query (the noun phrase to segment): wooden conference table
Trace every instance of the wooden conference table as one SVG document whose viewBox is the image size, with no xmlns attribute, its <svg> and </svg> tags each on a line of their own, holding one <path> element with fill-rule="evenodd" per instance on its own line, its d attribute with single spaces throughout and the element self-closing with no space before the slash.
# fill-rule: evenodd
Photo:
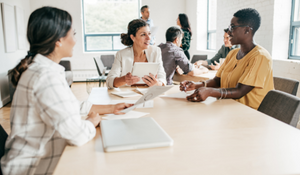
<svg viewBox="0 0 300 175">
<path fill-rule="evenodd" d="M 191 76 L 183 74 L 181 75 L 177 73 L 174 74 L 173 81 L 180 82 L 184 81 L 182 80 L 196 81 L 194 82 L 204 81 L 209 79 L 213 79 L 215 76 L 217 72 L 217 70 L 209 70 L 209 72 L 205 74 L 193 76 Z"/>
<path fill-rule="evenodd" d="M 98 126 L 96 137 L 91 141 L 80 147 L 68 146 L 66 147 L 55 171 L 54 175 L 63 175 L 68 174 L 77 175 L 81 175 L 85 174 L 90 175 L 102 174 L 109 175 L 174 175 L 209 174 L 239 174 L 300 174 L 300 131 L 297 129 L 230 99 L 222 100 L 217 100 L 214 98 L 208 98 L 205 102 L 197 103 L 189 102 L 183 99 L 175 99 L 158 97 L 154 99 L 154 108 L 135 109 L 138 111 L 151 113 L 147 116 L 153 117 L 158 123 L 174 140 L 174 146 L 168 147 L 106 153 L 102 151 L 102 142 L 100 136 L 101 134 Z M 95 98 L 108 97 L 115 100 L 121 98 L 110 95 L 104 94 L 94 93 Z M 178 92 L 178 86 L 176 86 L 167 92 L 167 94 Z M 121 88 L 122 92 L 131 88 Z M 109 93 L 117 90 L 108 90 Z M 140 97 L 128 98 L 131 99 L 137 99 Z"/>
</svg>

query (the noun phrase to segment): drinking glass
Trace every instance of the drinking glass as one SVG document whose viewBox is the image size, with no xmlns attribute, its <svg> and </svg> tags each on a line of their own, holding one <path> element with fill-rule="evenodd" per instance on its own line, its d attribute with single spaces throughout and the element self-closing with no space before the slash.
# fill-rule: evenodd
<svg viewBox="0 0 300 175">
<path fill-rule="evenodd" d="M 88 94 L 90 94 L 92 90 L 94 87 L 98 87 L 99 85 L 99 79 L 96 77 L 89 77 L 91 78 L 87 78 L 86 81 L 86 89 Z"/>
</svg>

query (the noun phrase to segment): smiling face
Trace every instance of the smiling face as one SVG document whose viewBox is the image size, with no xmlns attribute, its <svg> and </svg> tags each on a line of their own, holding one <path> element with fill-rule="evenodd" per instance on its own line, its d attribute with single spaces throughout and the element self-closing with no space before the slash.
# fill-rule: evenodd
<svg viewBox="0 0 300 175">
<path fill-rule="evenodd" d="M 147 49 L 149 46 L 151 38 L 150 39 L 151 35 L 150 31 L 149 26 L 145 26 L 143 27 L 142 27 L 137 31 L 135 36 L 134 36 L 131 34 L 130 36 L 133 42 L 133 44 L 134 46 L 139 48 L 143 50 Z"/>
<path fill-rule="evenodd" d="M 243 40 L 244 42 L 246 32 L 245 27 L 235 27 L 230 31 L 228 31 L 228 33 L 230 38 L 229 42 L 230 41 L 232 45 L 235 45 L 243 43 Z M 237 22 L 239 18 L 233 17 L 231 21 L 231 26 L 235 26 L 242 25 Z"/>
<path fill-rule="evenodd" d="M 230 37 L 229 37 L 228 33 L 224 33 L 224 41 L 223 39 L 225 47 L 232 47 L 232 45 L 230 41 Z"/>
</svg>

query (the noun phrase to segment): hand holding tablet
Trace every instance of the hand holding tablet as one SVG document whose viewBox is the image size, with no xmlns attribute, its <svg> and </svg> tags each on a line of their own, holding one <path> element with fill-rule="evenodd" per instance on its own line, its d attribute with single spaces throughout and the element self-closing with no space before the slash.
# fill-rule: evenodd
<svg viewBox="0 0 300 175">
<path fill-rule="evenodd" d="M 135 62 L 133 67 L 132 74 L 134 76 L 136 76 L 140 78 L 140 81 L 135 83 L 138 84 L 147 84 L 148 86 L 152 86 L 157 83 L 157 79 L 156 79 L 159 67 L 159 63 L 151 63 L 139 62 Z"/>
<path fill-rule="evenodd" d="M 135 84 L 140 81 L 141 78 L 137 76 L 133 76 L 130 72 L 126 74 L 125 77 L 125 81 L 127 85 L 131 85 Z"/>
</svg>

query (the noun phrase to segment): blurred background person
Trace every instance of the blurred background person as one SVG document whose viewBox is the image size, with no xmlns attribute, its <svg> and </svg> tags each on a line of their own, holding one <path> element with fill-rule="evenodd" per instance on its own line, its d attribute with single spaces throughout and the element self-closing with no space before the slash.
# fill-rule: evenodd
<svg viewBox="0 0 300 175">
<path fill-rule="evenodd" d="M 192 29 L 191 31 L 190 23 L 186 14 L 179 14 L 178 18 L 177 19 L 177 25 L 181 28 L 184 33 L 182 40 L 181 48 L 182 48 L 185 54 L 188 59 L 189 61 L 190 59 L 190 55 L 188 51 L 190 47 L 190 43 L 192 34 Z"/>
<path fill-rule="evenodd" d="M 220 58 L 224 58 L 225 59 L 228 53 L 232 50 L 239 47 L 237 46 L 239 45 L 232 45 L 230 41 L 230 38 L 227 32 L 228 32 L 228 29 L 224 29 L 224 40 L 223 38 L 224 43 L 215 56 L 211 59 L 204 60 L 200 60 L 194 63 L 197 67 L 200 67 L 201 65 L 208 66 L 213 70 L 218 70 L 220 67 Z"/>
<path fill-rule="evenodd" d="M 150 17 L 150 9 L 148 5 L 145 5 L 141 7 L 141 16 L 142 14 L 141 19 L 143 20 L 149 25 L 150 31 L 153 26 L 154 28 L 154 25 L 153 21 Z M 155 39 L 154 35 L 151 35 L 150 45 L 154 45 L 155 43 Z"/>
<path fill-rule="evenodd" d="M 178 65 L 182 71 L 186 74 L 191 76 L 203 74 L 208 72 L 208 69 L 204 67 L 200 69 L 194 67 L 189 61 L 183 51 L 180 47 L 182 39 L 183 33 L 183 31 L 178 27 L 170 27 L 166 32 L 166 42 L 165 44 L 161 43 L 158 47 L 161 47 L 163 65 L 165 70 L 166 74 L 167 85 L 172 85 L 173 83 L 173 76 Z"/>
</svg>

